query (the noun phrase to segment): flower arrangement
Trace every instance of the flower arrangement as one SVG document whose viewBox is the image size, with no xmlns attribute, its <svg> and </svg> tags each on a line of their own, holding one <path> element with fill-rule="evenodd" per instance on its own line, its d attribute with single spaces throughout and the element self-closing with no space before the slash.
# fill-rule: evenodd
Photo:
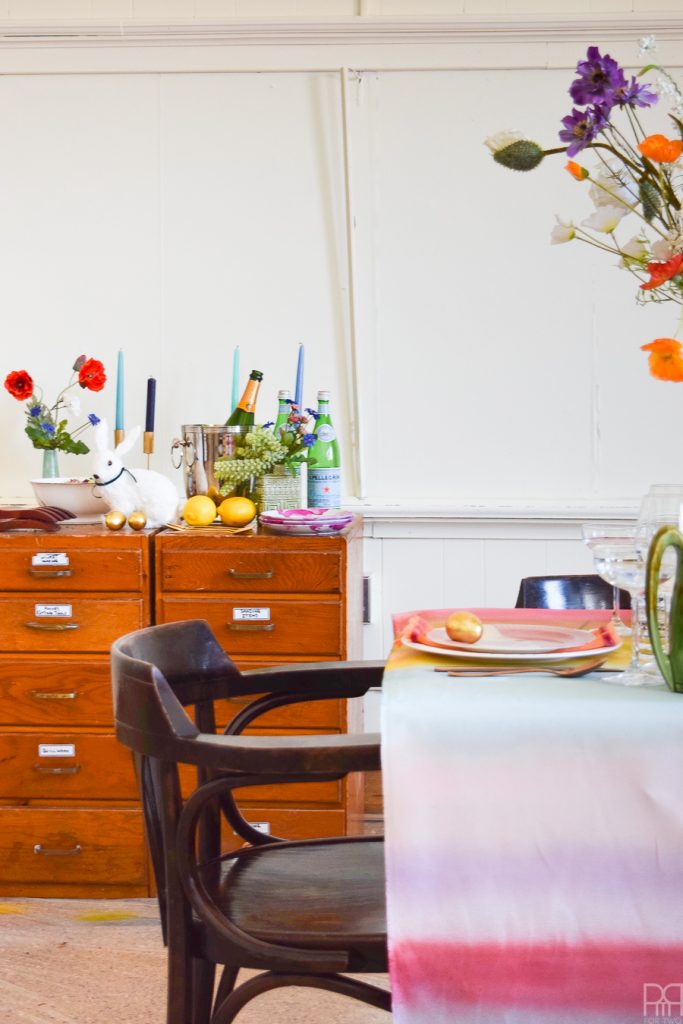
<svg viewBox="0 0 683 1024">
<path fill-rule="evenodd" d="M 285 423 L 279 428 L 277 437 L 269 428 L 273 425 L 268 423 L 244 435 L 243 443 L 235 449 L 234 455 L 230 458 L 217 460 L 214 465 L 214 472 L 220 483 L 220 492 L 223 496 L 230 494 L 250 480 L 267 474 L 277 465 L 282 465 L 289 474 L 294 476 L 299 465 L 306 459 L 309 448 L 315 443 L 315 435 L 307 431 L 308 418 L 301 414 L 296 403 L 290 401 L 291 411 Z M 317 418 L 317 413 L 307 410 L 313 418 Z"/>
<path fill-rule="evenodd" d="M 619 265 L 638 279 L 637 301 L 641 303 L 671 301 L 683 306 L 683 166 L 683 96 L 671 75 L 657 64 L 648 64 L 629 79 L 615 60 L 592 45 L 576 67 L 577 77 L 568 89 L 575 106 L 563 119 L 559 137 L 563 145 L 547 150 L 517 132 L 502 132 L 485 140 L 497 163 L 517 171 L 532 171 L 548 155 L 564 153 L 570 158 L 565 168 L 577 182 L 585 183 L 594 206 L 593 212 L 579 224 L 558 217 L 550 238 L 553 245 L 578 240 L 618 257 Z M 649 370 L 659 380 L 683 381 L 683 345 L 674 337 L 656 339 L 640 347 L 649 354 Z M 675 137 L 645 133 L 638 111 L 655 105 L 661 93 L 668 96 L 673 105 L 669 115 Z M 638 218 L 640 222 L 629 240 L 620 242 L 615 232 L 626 217 Z M 591 149 L 600 162 L 592 171 L 572 158 Z M 641 40 L 641 57 L 655 48 L 654 36 Z M 657 72 L 656 87 L 637 81 L 648 72 Z"/>
<path fill-rule="evenodd" d="M 81 440 L 75 438 L 86 429 L 99 423 L 99 418 L 93 413 L 88 414 L 86 421 L 70 433 L 67 429 L 67 414 L 80 415 L 80 397 L 70 392 L 78 385 L 81 389 L 97 392 L 102 390 L 106 381 L 105 368 L 99 360 L 80 355 L 72 366 L 72 377 L 67 385 L 58 395 L 54 403 L 50 406 L 44 401 L 42 389 L 37 388 L 27 370 L 11 371 L 4 381 L 4 388 L 17 400 L 26 402 L 26 421 L 25 431 L 36 449 L 62 451 L 73 454 L 86 454 L 91 449 Z"/>
</svg>

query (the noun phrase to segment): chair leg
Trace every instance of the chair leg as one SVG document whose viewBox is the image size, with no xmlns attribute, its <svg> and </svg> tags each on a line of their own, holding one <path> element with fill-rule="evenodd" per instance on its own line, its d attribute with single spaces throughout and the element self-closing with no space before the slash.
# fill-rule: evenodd
<svg viewBox="0 0 683 1024">
<path fill-rule="evenodd" d="M 318 988 L 354 998 L 365 1003 L 391 1012 L 391 993 L 376 986 L 340 975 L 317 975 L 279 974 L 275 972 L 264 972 L 243 983 L 221 1002 L 216 1001 L 216 1009 L 210 1024 L 231 1024 L 246 1004 L 259 995 L 279 987 L 294 986 Z"/>
<path fill-rule="evenodd" d="M 192 985 L 193 989 L 192 1004 L 192 1024 L 210 1024 L 215 978 L 215 965 L 207 960 L 194 958 L 192 965 Z"/>
</svg>

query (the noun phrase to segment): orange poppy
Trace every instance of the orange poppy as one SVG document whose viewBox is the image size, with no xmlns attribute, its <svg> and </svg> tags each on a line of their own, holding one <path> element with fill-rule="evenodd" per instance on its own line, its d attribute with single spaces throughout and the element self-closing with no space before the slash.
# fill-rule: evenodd
<svg viewBox="0 0 683 1024">
<path fill-rule="evenodd" d="M 656 162 L 663 163 L 672 163 L 679 159 L 683 150 L 683 140 L 671 140 L 660 134 L 656 134 L 646 138 L 638 144 L 638 148 L 645 157 Z"/>
<path fill-rule="evenodd" d="M 589 172 L 583 167 L 574 161 L 570 161 L 565 165 L 565 169 L 577 180 L 583 180 L 589 176 Z"/>
<path fill-rule="evenodd" d="M 683 254 L 678 254 L 665 262 L 655 262 L 648 264 L 647 269 L 650 276 L 650 280 L 640 285 L 641 290 L 651 290 L 659 287 L 683 271 Z"/>
<path fill-rule="evenodd" d="M 682 344 L 673 338 L 659 338 L 648 344 L 641 346 L 641 350 L 650 352 L 648 360 L 650 374 L 657 379 L 676 382 L 683 382 L 683 358 L 681 354 Z"/>
</svg>

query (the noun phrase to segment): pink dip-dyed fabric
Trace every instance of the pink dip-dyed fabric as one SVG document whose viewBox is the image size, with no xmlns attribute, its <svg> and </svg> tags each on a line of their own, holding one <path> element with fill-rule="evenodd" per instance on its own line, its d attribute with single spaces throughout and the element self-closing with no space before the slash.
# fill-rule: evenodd
<svg viewBox="0 0 683 1024">
<path fill-rule="evenodd" d="M 453 678 L 433 671 L 435 664 L 454 664 L 451 658 L 414 652 L 397 643 L 390 657 L 383 687 L 382 725 L 390 962 L 396 1024 L 644 1024 L 673 1024 L 683 1017 L 683 736 L 683 697 L 661 688 L 627 688 L 595 678 L 561 679 L 547 675 Z M 507 612 L 488 613 L 489 620 L 576 623 L 576 617 Z M 443 622 L 443 613 L 418 612 L 396 617 L 397 634 L 412 614 Z"/>
</svg>

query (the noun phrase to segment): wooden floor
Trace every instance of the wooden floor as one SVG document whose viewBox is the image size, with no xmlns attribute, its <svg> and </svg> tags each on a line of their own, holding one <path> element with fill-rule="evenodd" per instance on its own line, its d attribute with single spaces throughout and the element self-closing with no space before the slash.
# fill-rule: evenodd
<svg viewBox="0 0 683 1024">
<path fill-rule="evenodd" d="M 162 943 L 156 902 L 152 900 L 110 901 L 7 899 L 0 901 L 0 1021 L 4 1024 L 165 1024 L 166 953 Z M 390 1024 L 390 1015 L 345 998 L 315 990 L 291 989 L 266 994 L 240 1012 L 237 1024 Z"/>
</svg>

